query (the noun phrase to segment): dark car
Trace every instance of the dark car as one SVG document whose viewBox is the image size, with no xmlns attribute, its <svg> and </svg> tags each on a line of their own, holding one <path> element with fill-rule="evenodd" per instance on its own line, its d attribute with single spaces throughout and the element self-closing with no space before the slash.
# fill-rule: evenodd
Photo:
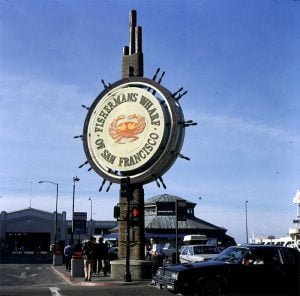
<svg viewBox="0 0 300 296">
<path fill-rule="evenodd" d="M 119 259 L 118 258 L 118 247 L 111 247 L 108 251 L 108 258 L 110 261 L 115 260 Z"/>
<path fill-rule="evenodd" d="M 275 246 L 247 245 L 242 246 L 235 246 L 227 248 L 214 258 L 208 261 L 190 264 L 177 264 L 167 265 L 159 268 L 156 275 L 156 286 L 159 288 L 165 288 L 171 291 L 185 295 L 196 293 L 199 295 L 223 295 L 229 293 L 237 293 L 263 295 L 269 294 L 270 295 L 299 295 L 300 271 L 300 252 L 295 249 Z"/>
</svg>

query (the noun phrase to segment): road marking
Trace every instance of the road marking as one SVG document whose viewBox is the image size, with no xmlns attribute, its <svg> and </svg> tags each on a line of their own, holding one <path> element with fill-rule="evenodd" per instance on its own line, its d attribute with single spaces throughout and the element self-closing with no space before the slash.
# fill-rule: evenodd
<svg viewBox="0 0 300 296">
<path fill-rule="evenodd" d="M 59 290 L 61 290 L 57 287 L 49 287 L 49 289 L 51 292 L 53 296 L 61 296 L 63 295 L 59 293 Z"/>
<path fill-rule="evenodd" d="M 15 278 L 25 279 L 29 277 L 39 276 L 37 275 L 39 274 L 35 274 L 27 275 L 26 272 L 21 272 L 21 274 L 19 275 L 7 274 L 10 276 L 17 277 Z"/>
</svg>

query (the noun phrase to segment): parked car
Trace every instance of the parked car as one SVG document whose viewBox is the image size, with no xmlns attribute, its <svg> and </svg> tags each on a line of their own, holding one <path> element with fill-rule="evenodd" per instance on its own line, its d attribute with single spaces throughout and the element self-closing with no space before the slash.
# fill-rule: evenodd
<svg viewBox="0 0 300 296">
<path fill-rule="evenodd" d="M 118 259 L 118 247 L 111 247 L 108 251 L 108 257 L 109 261 L 116 260 Z"/>
<path fill-rule="evenodd" d="M 165 262 L 168 263 L 175 263 L 176 261 L 176 248 L 175 243 L 165 243 L 163 247 L 162 252 L 164 256 Z M 178 251 L 178 256 L 180 252 L 180 248 Z"/>
<path fill-rule="evenodd" d="M 199 262 L 211 259 L 216 256 L 219 252 L 217 247 L 215 246 L 205 245 L 202 244 L 198 245 L 191 245 L 183 246 L 180 253 L 179 257 L 181 263 L 188 263 Z"/>
<path fill-rule="evenodd" d="M 169 290 L 183 295 L 188 294 L 198 293 L 198 295 L 222 295 L 226 293 L 237 293 L 263 295 L 269 294 L 270 295 L 278 294 L 285 295 L 299 295 L 300 265 L 300 253 L 295 249 L 277 246 L 243 245 L 245 246 L 235 246 L 227 248 L 214 258 L 210 260 L 202 262 L 189 264 L 177 264 L 167 265 L 159 268 L 157 272 L 155 281 L 158 288 L 165 288 Z"/>
</svg>

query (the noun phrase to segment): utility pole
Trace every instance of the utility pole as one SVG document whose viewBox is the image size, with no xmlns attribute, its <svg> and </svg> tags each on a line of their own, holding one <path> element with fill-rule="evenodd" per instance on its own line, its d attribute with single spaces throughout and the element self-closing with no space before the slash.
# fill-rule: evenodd
<svg viewBox="0 0 300 296">
<path fill-rule="evenodd" d="M 89 197 L 88 201 L 89 199 L 91 203 L 90 210 L 90 223 L 91 233 L 91 237 L 93 234 L 93 226 L 92 211 L 92 197 Z"/>
<path fill-rule="evenodd" d="M 247 206 L 248 202 L 246 199 L 245 206 L 245 218 L 246 234 L 246 241 L 247 245 L 249 241 L 248 238 L 248 216 L 247 218 L 248 214 L 247 211 L 248 213 Z"/>
<path fill-rule="evenodd" d="M 73 178 L 73 191 L 72 206 L 72 225 L 71 240 L 73 243 L 74 233 L 74 212 L 75 196 L 75 183 L 81 180 L 76 176 L 74 177 Z"/>
</svg>

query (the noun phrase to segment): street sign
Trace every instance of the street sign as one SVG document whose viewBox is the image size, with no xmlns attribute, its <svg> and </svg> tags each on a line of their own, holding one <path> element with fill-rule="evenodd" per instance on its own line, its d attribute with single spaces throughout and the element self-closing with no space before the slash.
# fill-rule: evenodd
<svg viewBox="0 0 300 296">
<path fill-rule="evenodd" d="M 175 203 L 173 202 L 156 202 L 157 210 L 157 215 L 160 216 L 166 216 L 175 215 L 176 211 L 175 207 Z"/>
<path fill-rule="evenodd" d="M 73 221 L 73 233 L 78 234 L 85 234 L 86 232 L 87 212 L 74 212 Z"/>
</svg>

